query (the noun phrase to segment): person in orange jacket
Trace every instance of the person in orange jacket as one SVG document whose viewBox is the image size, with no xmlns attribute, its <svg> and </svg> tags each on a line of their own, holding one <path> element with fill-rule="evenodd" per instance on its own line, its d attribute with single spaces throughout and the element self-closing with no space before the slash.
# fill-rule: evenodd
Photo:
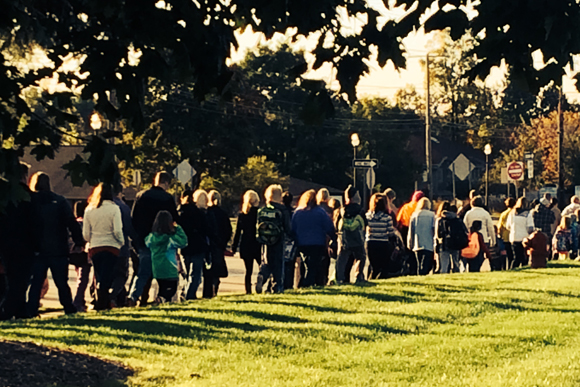
<svg viewBox="0 0 580 387">
<path fill-rule="evenodd" d="M 418 201 L 426 195 L 421 191 L 415 191 L 412 196 L 411 201 L 403 205 L 400 209 L 397 215 L 397 226 L 401 232 L 403 240 L 407 240 L 407 235 L 411 217 L 415 211 Z"/>
</svg>

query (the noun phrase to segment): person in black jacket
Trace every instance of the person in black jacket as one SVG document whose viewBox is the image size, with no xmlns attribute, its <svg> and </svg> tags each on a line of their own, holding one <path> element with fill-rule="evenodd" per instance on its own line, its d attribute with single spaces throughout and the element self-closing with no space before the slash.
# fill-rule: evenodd
<svg viewBox="0 0 580 387">
<path fill-rule="evenodd" d="M 252 294 L 252 286 L 251 279 L 253 270 L 254 260 L 260 267 L 261 261 L 261 246 L 256 240 L 256 229 L 258 208 L 260 201 L 258 194 L 252 190 L 247 190 L 243 197 L 242 211 L 239 213 L 231 252 L 235 253 L 239 245 L 240 257 L 244 262 L 246 271 L 245 276 L 245 286 L 246 294 Z"/>
<path fill-rule="evenodd" d="M 217 191 L 213 190 L 208 193 L 209 205 L 207 213 L 210 232 L 210 244 L 211 268 L 204 270 L 203 298 L 211 298 L 217 295 L 221 278 L 228 277 L 228 272 L 224 254 L 232 235 L 232 229 L 229 217 L 225 211 L 220 208 L 221 202 L 221 196 Z"/>
<path fill-rule="evenodd" d="M 31 192 L 26 184 L 29 168 L 27 164 L 21 163 L 19 167 L 21 175 L 21 186 L 23 190 L 29 197 L 15 204 L 9 203 L 0 217 L 0 251 L 2 261 L 5 268 L 8 285 L 6 296 L 4 301 L 0 307 L 0 320 L 6 320 L 13 318 L 27 318 L 28 314 L 26 306 L 26 294 L 32 273 L 32 267 L 35 255 L 40 251 L 40 239 L 39 216 L 35 194 Z"/>
<path fill-rule="evenodd" d="M 175 202 L 172 196 L 166 192 L 169 188 L 173 176 L 167 172 L 158 172 L 155 177 L 153 187 L 147 190 L 138 193 L 132 211 L 132 222 L 138 238 L 133 242 L 138 251 L 139 259 L 139 265 L 138 270 L 133 279 L 128 301 L 127 302 L 129 306 L 133 306 L 141 296 L 146 285 L 152 278 L 151 252 L 145 245 L 144 241 L 146 237 L 151 231 L 153 224 L 158 212 L 163 210 L 168 211 L 172 215 L 173 219 L 178 219 L 178 216 Z"/>
<path fill-rule="evenodd" d="M 185 190 L 182 195 L 182 204 L 179 209 L 179 223 L 187 236 L 188 242 L 188 246 L 180 250 L 183 255 L 188 279 L 185 296 L 186 300 L 196 299 L 198 289 L 202 279 L 202 272 L 207 254 L 209 253 L 208 236 L 208 226 L 206 212 L 208 198 L 206 192 L 202 190 L 198 190 L 194 193 L 190 190 Z"/>
<path fill-rule="evenodd" d="M 71 290 L 68 284 L 69 231 L 75 246 L 74 250 L 79 251 L 84 248 L 85 242 L 82 236 L 82 231 L 74 215 L 71 207 L 65 198 L 51 191 L 49 176 L 42 172 L 36 172 L 30 180 L 30 189 L 36 192 L 35 198 L 38 204 L 40 224 L 40 254 L 35 258 L 32 270 L 33 274 L 30 285 L 28 304 L 28 312 L 30 316 L 36 316 L 38 312 L 40 297 L 43 284 L 47 276 L 47 270 L 51 270 L 53 280 L 58 290 L 59 300 L 66 314 L 74 313 L 78 310 L 73 304 Z"/>
</svg>

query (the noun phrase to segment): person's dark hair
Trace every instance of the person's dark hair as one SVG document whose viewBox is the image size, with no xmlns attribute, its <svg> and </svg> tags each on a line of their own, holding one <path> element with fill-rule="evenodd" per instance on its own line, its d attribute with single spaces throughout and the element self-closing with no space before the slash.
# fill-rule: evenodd
<svg viewBox="0 0 580 387">
<path fill-rule="evenodd" d="M 120 182 L 112 185 L 113 190 L 113 194 L 115 197 L 119 195 L 119 194 L 123 192 L 124 186 Z"/>
<path fill-rule="evenodd" d="M 172 175 L 169 173 L 165 171 L 161 171 L 156 174 L 154 180 L 154 186 L 158 186 L 162 184 L 170 184 L 172 180 Z"/>
<path fill-rule="evenodd" d="M 557 198 L 553 197 L 551 199 L 551 205 L 552 207 L 557 206 L 558 202 Z"/>
<path fill-rule="evenodd" d="M 85 213 L 85 210 L 87 206 L 87 202 L 84 200 L 79 200 L 81 201 L 76 201 L 74 204 L 74 210 L 73 208 L 74 216 L 77 218 L 83 218 Z"/>
<path fill-rule="evenodd" d="M 152 232 L 158 234 L 173 234 L 175 230 L 174 227 L 174 221 L 172 216 L 170 212 L 163 210 L 158 212 L 152 227 Z"/>
<path fill-rule="evenodd" d="M 19 167 L 20 179 L 25 182 L 28 178 L 28 176 L 31 166 L 28 164 L 22 161 L 19 162 Z"/>
<path fill-rule="evenodd" d="M 482 226 L 482 222 L 479 220 L 475 220 L 474 222 L 473 220 L 470 230 L 472 232 L 477 232 L 481 230 Z"/>
<path fill-rule="evenodd" d="M 369 206 L 369 210 L 376 213 L 377 212 L 386 212 L 386 197 L 380 193 L 376 193 L 371 196 Z"/>
<path fill-rule="evenodd" d="M 506 199 L 505 202 L 504 202 L 507 208 L 513 208 L 516 202 L 514 198 L 510 197 Z"/>
<path fill-rule="evenodd" d="M 475 196 L 471 201 L 471 206 L 474 207 L 484 207 L 484 201 L 482 197 L 480 196 Z"/>
<path fill-rule="evenodd" d="M 338 200 L 334 198 L 331 198 L 328 203 L 329 207 L 333 209 L 333 211 L 338 210 L 341 208 L 341 202 Z"/>
<path fill-rule="evenodd" d="M 292 206 L 293 199 L 293 195 L 289 192 L 287 191 L 283 193 L 282 197 L 282 201 L 285 206 L 289 208 Z"/>
<path fill-rule="evenodd" d="M 393 189 L 389 188 L 387 188 L 384 192 L 384 194 L 388 199 L 392 201 L 392 200 L 396 199 L 396 193 Z"/>
<path fill-rule="evenodd" d="M 440 205 L 437 211 L 436 216 L 441 218 L 443 211 L 448 211 L 450 206 L 450 202 L 448 201 L 443 201 Z"/>
<path fill-rule="evenodd" d="M 531 208 L 534 208 L 535 207 L 540 203 L 538 199 L 534 199 L 531 203 Z"/>
<path fill-rule="evenodd" d="M 349 199 L 348 200 L 352 199 L 356 195 L 357 191 L 352 185 L 349 185 L 345 191 L 344 194 L 345 199 Z"/>
<path fill-rule="evenodd" d="M 37 192 L 43 191 L 50 192 L 51 190 L 50 181 L 50 177 L 45 173 L 39 171 L 32 175 L 29 186 L 30 190 Z"/>
<path fill-rule="evenodd" d="M 514 208 L 518 214 L 522 212 L 527 209 L 528 202 L 526 198 L 524 197 L 520 197 L 516 202 Z"/>
<path fill-rule="evenodd" d="M 181 197 L 182 199 L 186 199 L 186 203 L 189 204 L 190 204 L 194 203 L 193 199 L 193 195 L 194 191 L 189 189 L 187 189 L 182 192 Z"/>
<path fill-rule="evenodd" d="M 457 213 L 458 209 L 456 205 L 454 204 L 450 204 L 450 205 L 447 211 L 455 213 Z"/>
<path fill-rule="evenodd" d="M 88 199 L 88 204 L 87 208 L 99 208 L 102 204 L 104 200 L 110 200 L 112 201 L 114 197 L 113 193 L 113 189 L 111 185 L 106 183 L 99 183 L 93 190 L 91 194 Z"/>
</svg>

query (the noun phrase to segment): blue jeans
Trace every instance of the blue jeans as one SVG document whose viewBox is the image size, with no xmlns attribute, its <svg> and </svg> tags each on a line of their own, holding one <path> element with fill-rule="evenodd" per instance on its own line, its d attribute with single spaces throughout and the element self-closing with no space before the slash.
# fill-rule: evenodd
<svg viewBox="0 0 580 387">
<path fill-rule="evenodd" d="M 451 263 L 453 263 L 453 269 L 457 265 L 458 266 L 459 250 L 449 250 L 447 251 L 441 251 L 439 254 L 439 259 L 440 273 L 444 274 L 445 273 L 450 273 Z"/>
<path fill-rule="evenodd" d="M 188 277 L 187 284 L 186 293 L 185 297 L 187 300 L 196 299 L 197 297 L 197 291 L 202 280 L 202 271 L 204 266 L 205 260 L 205 253 L 200 253 L 195 255 L 185 256 L 184 255 L 184 259 Z"/>
<path fill-rule="evenodd" d="M 135 276 L 133 280 L 129 295 L 129 298 L 133 300 L 133 301 L 137 301 L 142 294 L 146 284 L 152 277 L 152 270 L 151 253 L 148 248 L 140 248 L 138 252 L 139 258 L 139 265 L 138 272 Z"/>
<path fill-rule="evenodd" d="M 73 304 L 72 294 L 68 282 L 68 265 L 69 267 L 68 257 L 64 256 L 53 257 L 41 256 L 36 256 L 32 266 L 32 276 L 27 307 L 29 316 L 37 316 L 39 307 L 40 297 L 43 284 L 47 276 L 48 269 L 50 268 L 53 280 L 58 290 L 59 300 L 66 314 L 75 313 L 77 310 Z"/>
<path fill-rule="evenodd" d="M 284 290 L 284 242 L 283 240 L 273 245 L 262 245 L 262 263 L 259 270 L 257 282 L 264 284 L 271 276 L 272 280 L 272 291 L 275 293 L 282 293 Z"/>
</svg>

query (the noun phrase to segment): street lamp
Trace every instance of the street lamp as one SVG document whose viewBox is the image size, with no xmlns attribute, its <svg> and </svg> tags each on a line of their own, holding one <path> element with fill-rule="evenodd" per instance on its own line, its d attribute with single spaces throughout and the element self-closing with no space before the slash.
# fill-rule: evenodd
<svg viewBox="0 0 580 387">
<path fill-rule="evenodd" d="M 101 129 L 102 125 L 102 121 L 99 114 L 95 112 L 91 115 L 90 120 L 90 125 L 93 130 L 97 130 Z"/>
<path fill-rule="evenodd" d="M 486 144 L 484 148 L 484 153 L 486 156 L 486 176 L 485 197 L 485 204 L 487 207 L 488 203 L 488 196 L 489 176 L 489 167 L 488 158 L 492 151 L 491 146 L 490 144 Z"/>
<path fill-rule="evenodd" d="M 351 141 L 351 145 L 353 146 L 353 187 L 357 188 L 356 187 L 356 168 L 354 164 L 354 160 L 356 160 L 356 152 L 357 148 L 360 144 L 360 139 L 358 135 L 358 133 L 352 133 L 350 137 Z"/>
</svg>

